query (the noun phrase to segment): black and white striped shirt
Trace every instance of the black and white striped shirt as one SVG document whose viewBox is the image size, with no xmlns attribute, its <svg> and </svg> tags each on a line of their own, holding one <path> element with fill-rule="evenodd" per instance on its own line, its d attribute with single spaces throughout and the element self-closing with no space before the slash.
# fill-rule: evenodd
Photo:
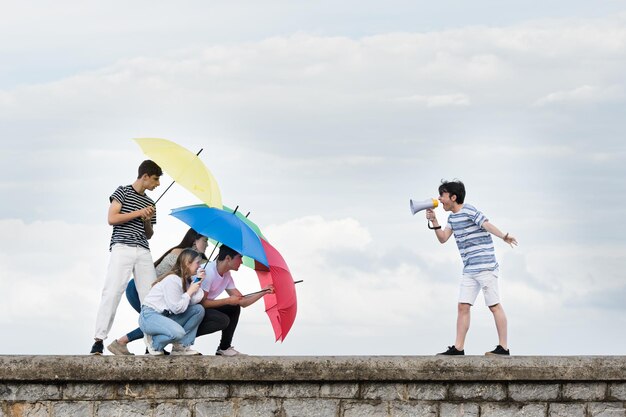
<svg viewBox="0 0 626 417">
<path fill-rule="evenodd" d="M 119 243 L 129 245 L 138 245 L 149 250 L 149 246 L 143 222 L 140 218 L 136 218 L 125 223 L 113 226 L 113 230 L 110 245 L 110 250 L 114 244 Z M 137 193 L 131 185 L 118 187 L 114 193 L 109 198 L 110 202 L 116 200 L 121 203 L 121 208 L 120 213 L 123 214 L 139 210 L 151 205 L 154 205 L 154 201 L 148 196 Z M 156 211 L 151 220 L 152 225 L 156 225 Z"/>
</svg>

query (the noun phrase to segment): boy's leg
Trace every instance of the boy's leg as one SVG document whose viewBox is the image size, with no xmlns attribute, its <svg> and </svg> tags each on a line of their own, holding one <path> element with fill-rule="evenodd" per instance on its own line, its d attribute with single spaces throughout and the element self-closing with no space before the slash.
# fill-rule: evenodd
<svg viewBox="0 0 626 417">
<path fill-rule="evenodd" d="M 156 280 L 156 273 L 150 251 L 141 247 L 136 247 L 136 258 L 133 271 L 135 284 L 140 302 L 141 303 L 152 287 L 152 283 Z"/>
<path fill-rule="evenodd" d="M 507 319 L 503 308 L 500 302 L 498 277 L 499 271 L 495 270 L 481 274 L 480 282 L 483 289 L 486 304 L 489 308 L 493 315 L 498 335 L 499 345 L 508 351 L 507 330 Z"/>
<path fill-rule="evenodd" d="M 229 319 L 229 323 L 227 327 L 222 331 L 222 335 L 218 349 L 223 350 L 227 349 L 231 346 L 234 335 L 238 322 L 240 314 L 241 308 L 239 305 L 227 305 L 218 308 L 218 310 L 228 315 Z"/>
<path fill-rule="evenodd" d="M 123 245 L 114 245 L 111 251 L 110 260 L 105 280 L 96 320 L 95 339 L 103 340 L 107 337 L 115 317 L 116 311 L 123 293 L 126 285 L 130 277 L 134 260 L 134 247 L 130 247 Z"/>
<path fill-rule="evenodd" d="M 507 320 L 506 315 L 503 308 L 500 303 L 495 305 L 489 307 L 489 308 L 493 314 L 495 322 L 498 335 L 499 343 L 505 350 L 508 350 L 507 331 Z"/>
<path fill-rule="evenodd" d="M 480 290 L 480 285 L 472 275 L 464 274 L 461 279 L 459 293 L 456 334 L 455 346 L 457 350 L 464 350 L 465 339 L 470 326 L 470 310 L 476 299 Z"/>
<path fill-rule="evenodd" d="M 463 303 L 458 303 L 458 313 L 457 320 L 456 335 L 455 346 L 457 350 L 464 350 L 464 344 L 467 333 L 469 329 L 470 323 L 470 314 L 471 304 Z"/>
</svg>

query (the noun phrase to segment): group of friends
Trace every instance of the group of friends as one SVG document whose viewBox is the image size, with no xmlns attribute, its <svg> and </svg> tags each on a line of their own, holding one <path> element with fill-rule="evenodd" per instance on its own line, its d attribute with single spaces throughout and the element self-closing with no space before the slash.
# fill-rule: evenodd
<svg viewBox="0 0 626 417">
<path fill-rule="evenodd" d="M 231 345 L 242 307 L 247 307 L 275 290 L 271 285 L 252 295 L 244 296 L 236 287 L 230 272 L 238 270 L 242 263 L 242 254 L 222 244 L 215 261 L 209 263 L 204 253 L 208 246 L 207 238 L 190 228 L 179 244 L 166 251 L 157 261 L 153 263 L 148 241 L 154 234 L 153 227 L 156 223 L 156 209 L 154 201 L 146 195 L 146 190 L 153 191 L 158 185 L 163 170 L 154 162 L 146 159 L 139 167 L 137 179 L 130 185 L 118 187 L 109 199 L 108 221 L 113 228 L 110 244 L 110 259 L 96 321 L 95 340 L 90 354 L 103 354 L 105 341 L 111 328 L 120 299 L 125 292 L 130 303 L 139 314 L 139 328 L 111 342 L 106 348 L 115 355 L 132 355 L 126 345 L 134 340 L 145 339 L 147 353 L 154 355 L 191 355 L 200 354 L 191 347 L 197 337 L 219 331 L 223 332 L 215 355 L 230 356 L 242 355 Z M 484 214 L 471 204 L 465 203 L 466 190 L 462 181 L 443 181 L 439 187 L 439 201 L 445 211 L 450 212 L 445 229 L 440 225 L 433 209 L 426 209 L 426 220 L 442 245 L 454 235 L 463 263 L 463 269 L 459 291 L 455 342 L 439 355 L 464 355 L 465 340 L 470 326 L 470 310 L 482 289 L 486 305 L 493 314 L 498 337 L 498 345 L 486 355 L 510 355 L 507 338 L 507 318 L 500 301 L 498 280 L 499 270 L 492 235 L 512 246 L 518 243 L 515 237 L 498 229 Z M 172 343 L 171 353 L 164 349 Z M 229 297 L 218 298 L 225 291 Z"/>
<path fill-rule="evenodd" d="M 144 339 L 147 354 L 154 355 L 197 355 L 201 353 L 192 348 L 196 337 L 221 331 L 221 338 L 215 354 L 223 356 L 243 355 L 231 345 L 239 319 L 241 308 L 253 304 L 266 294 L 275 292 L 271 284 L 258 293 L 244 296 L 236 287 L 230 271 L 237 271 L 242 263 L 242 255 L 226 245 L 221 245 L 216 260 L 209 262 L 205 254 L 208 244 L 207 237 L 200 234 L 193 229 L 189 229 L 179 244 L 166 251 L 157 261 L 153 262 L 148 241 L 153 237 L 156 220 L 156 209 L 154 201 L 146 195 L 146 190 L 151 191 L 160 185 L 162 170 L 154 161 L 146 160 L 139 165 L 137 178 L 131 185 L 119 186 L 109 198 L 108 222 L 113 228 L 110 244 L 110 258 L 96 320 L 95 339 L 90 353 L 94 355 L 104 354 L 104 341 L 111 329 L 119 303 L 124 293 L 132 307 L 139 313 L 139 327 L 110 343 L 106 348 L 115 355 L 132 355 L 127 346 L 133 340 Z M 229 297 L 218 298 L 225 291 Z M 171 345 L 169 353 L 165 348 Z"/>
</svg>

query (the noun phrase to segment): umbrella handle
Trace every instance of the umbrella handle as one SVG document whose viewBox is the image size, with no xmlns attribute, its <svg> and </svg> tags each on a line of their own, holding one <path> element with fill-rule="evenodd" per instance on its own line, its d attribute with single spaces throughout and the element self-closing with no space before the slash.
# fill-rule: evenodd
<svg viewBox="0 0 626 417">
<path fill-rule="evenodd" d="M 172 181 L 171 183 L 166 189 L 158 198 L 155 202 L 154 204 L 156 207 L 156 204 L 165 194 L 170 188 L 174 185 L 175 181 Z M 202 148 L 197 152 L 196 156 L 199 156 L 200 154 L 203 150 L 203 148 Z"/>
</svg>

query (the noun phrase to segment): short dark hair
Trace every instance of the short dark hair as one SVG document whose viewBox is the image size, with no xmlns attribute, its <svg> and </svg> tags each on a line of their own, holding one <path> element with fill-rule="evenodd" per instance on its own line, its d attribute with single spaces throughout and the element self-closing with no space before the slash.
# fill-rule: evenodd
<svg viewBox="0 0 626 417">
<path fill-rule="evenodd" d="M 228 255 L 229 257 L 233 258 L 238 255 L 240 255 L 240 253 L 229 247 L 223 244 L 220 247 L 219 254 L 218 252 L 217 260 L 220 261 L 224 260 Z"/>
<path fill-rule="evenodd" d="M 163 175 L 162 169 L 155 162 L 151 160 L 144 160 L 140 165 L 138 169 L 138 179 L 142 177 L 145 173 L 149 176 L 155 175 L 159 177 Z"/>
<path fill-rule="evenodd" d="M 463 204 L 466 193 L 465 187 L 463 183 L 459 180 L 449 181 L 443 180 L 438 190 L 440 195 L 447 192 L 451 198 L 454 194 L 456 197 L 456 202 L 459 204 Z"/>
</svg>

